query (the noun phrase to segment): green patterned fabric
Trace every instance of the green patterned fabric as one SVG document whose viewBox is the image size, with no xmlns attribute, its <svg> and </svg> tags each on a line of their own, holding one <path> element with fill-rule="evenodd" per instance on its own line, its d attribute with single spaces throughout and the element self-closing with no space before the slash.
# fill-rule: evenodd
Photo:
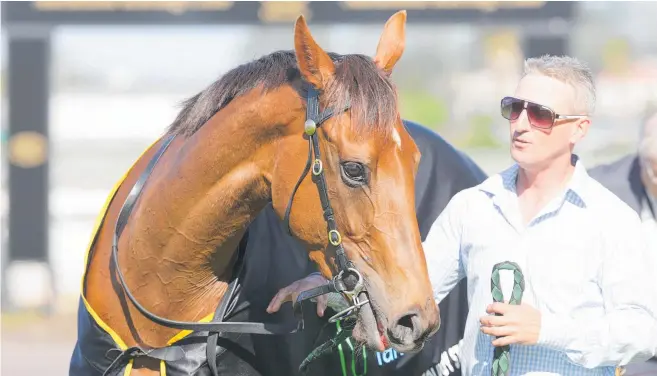
<svg viewBox="0 0 657 376">
<path fill-rule="evenodd" d="M 521 303 L 523 294 L 525 287 L 524 276 L 519 266 L 515 262 L 506 261 L 497 264 L 493 267 L 491 279 L 491 291 L 494 302 L 504 302 L 504 297 L 500 282 L 499 270 L 511 270 L 514 274 L 514 280 L 512 293 L 510 298 L 508 304 L 517 305 Z M 511 362 L 510 355 L 510 347 L 508 346 L 495 347 L 491 376 L 509 376 Z M 500 314 L 495 315 L 500 316 Z"/>
</svg>

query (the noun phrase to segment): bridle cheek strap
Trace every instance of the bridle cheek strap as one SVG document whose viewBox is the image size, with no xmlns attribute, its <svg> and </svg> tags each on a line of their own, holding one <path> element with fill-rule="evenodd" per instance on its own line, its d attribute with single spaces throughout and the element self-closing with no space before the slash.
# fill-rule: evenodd
<svg viewBox="0 0 657 376">
<path fill-rule="evenodd" d="M 285 228 L 289 235 L 292 235 L 289 223 L 292 205 L 296 193 L 300 185 L 306 177 L 312 166 L 313 176 L 322 177 L 315 181 L 318 186 L 322 207 L 324 211 L 324 218 L 329 221 L 328 217 L 333 218 L 333 214 L 328 197 L 321 158 L 318 137 L 316 131 L 324 122 L 335 115 L 334 109 L 330 108 L 326 109 L 320 115 L 319 108 L 319 92 L 313 87 L 309 85 L 307 91 L 306 121 L 304 125 L 304 132 L 308 137 L 308 149 L 307 162 L 301 175 L 294 187 L 290 196 L 286 209 L 283 220 Z M 346 105 L 342 110 L 341 113 L 349 110 L 350 106 Z M 313 161 L 313 153 L 315 157 Z"/>
<path fill-rule="evenodd" d="M 330 245 L 335 249 L 335 260 L 338 272 L 328 284 L 300 293 L 296 300 L 293 304 L 295 315 L 300 316 L 302 311 L 301 306 L 302 302 L 329 293 L 342 293 L 352 304 L 349 308 L 337 314 L 332 320 L 336 320 L 345 317 L 368 301 L 358 301 L 358 294 L 363 290 L 363 278 L 348 259 L 342 244 L 342 238 L 337 226 L 328 194 L 328 189 L 323 167 L 317 130 L 324 122 L 337 114 L 334 109 L 329 108 L 320 113 L 319 108 L 319 93 L 314 87 L 308 87 L 306 121 L 304 125 L 304 132 L 308 138 L 308 155 L 306 164 L 302 173 L 294 187 L 287 205 L 283 220 L 286 231 L 291 235 L 290 220 L 291 210 L 295 195 L 301 183 L 312 170 L 313 180 L 317 187 L 321 203 L 324 218 L 327 224 L 328 238 Z M 339 113 L 346 111 L 351 107 L 347 104 Z"/>
</svg>

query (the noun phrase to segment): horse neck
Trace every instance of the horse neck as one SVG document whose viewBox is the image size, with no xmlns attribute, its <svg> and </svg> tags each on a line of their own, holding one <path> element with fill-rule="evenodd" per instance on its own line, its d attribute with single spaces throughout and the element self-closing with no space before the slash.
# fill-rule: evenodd
<svg viewBox="0 0 657 376">
<path fill-rule="evenodd" d="M 175 142 L 174 149 L 164 155 L 150 177 L 120 241 L 120 261 L 128 283 L 144 306 L 164 316 L 181 320 L 197 320 L 211 312 L 225 292 L 236 250 L 245 228 L 271 199 L 269 179 L 276 150 L 276 140 L 283 136 L 279 126 L 293 121 L 290 109 L 295 103 L 286 103 L 253 92 L 257 99 L 249 95 L 236 99 L 187 140 Z M 267 115 L 263 113 L 263 108 L 272 108 Z"/>
</svg>

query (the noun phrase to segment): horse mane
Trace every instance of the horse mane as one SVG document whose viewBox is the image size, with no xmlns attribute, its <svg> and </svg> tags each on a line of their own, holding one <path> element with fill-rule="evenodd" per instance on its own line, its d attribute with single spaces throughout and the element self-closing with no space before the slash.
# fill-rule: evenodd
<svg viewBox="0 0 657 376">
<path fill-rule="evenodd" d="M 370 57 L 358 54 L 341 55 L 328 53 L 336 66 L 335 79 L 325 92 L 328 105 L 337 108 L 342 108 L 349 103 L 351 107 L 351 124 L 357 134 L 374 131 L 382 132 L 385 138 L 390 135 L 393 125 L 397 119 L 397 99 L 393 84 L 386 74 L 376 66 Z M 167 129 L 167 134 L 181 135 L 188 138 L 199 130 L 211 117 L 226 106 L 234 99 L 260 86 L 263 88 L 263 93 L 291 82 L 300 77 L 294 51 L 277 51 L 260 58 L 233 68 L 205 89 L 194 96 L 182 102 L 182 108 L 175 120 Z"/>
</svg>

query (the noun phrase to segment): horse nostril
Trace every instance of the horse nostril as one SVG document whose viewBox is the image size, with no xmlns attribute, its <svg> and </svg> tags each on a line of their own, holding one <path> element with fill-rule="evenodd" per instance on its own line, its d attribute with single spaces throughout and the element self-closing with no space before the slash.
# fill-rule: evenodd
<svg viewBox="0 0 657 376">
<path fill-rule="evenodd" d="M 403 316 L 398 320 L 397 325 L 400 326 L 413 330 L 414 325 L 413 324 L 413 317 L 417 315 L 414 314 L 408 314 Z"/>
<path fill-rule="evenodd" d="M 420 316 L 415 312 L 408 312 L 400 317 L 388 331 L 388 337 L 392 343 L 405 346 L 414 345 L 421 335 L 421 329 Z"/>
</svg>

